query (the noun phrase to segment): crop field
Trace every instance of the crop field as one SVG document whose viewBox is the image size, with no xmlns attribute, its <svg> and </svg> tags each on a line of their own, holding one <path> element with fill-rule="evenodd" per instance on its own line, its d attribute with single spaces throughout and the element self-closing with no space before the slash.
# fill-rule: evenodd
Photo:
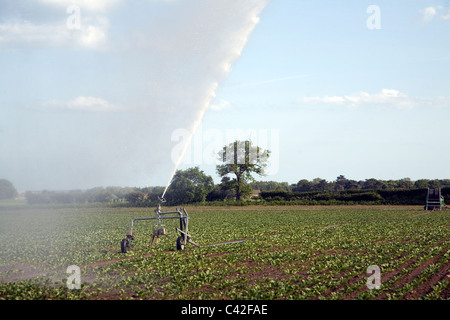
<svg viewBox="0 0 450 320">
<path fill-rule="evenodd" d="M 184 251 L 175 251 L 177 220 L 167 220 L 168 235 L 162 236 L 159 244 L 150 249 L 151 237 L 155 223 L 150 221 L 136 221 L 134 228 L 135 239 L 129 252 L 120 254 L 120 243 L 133 217 L 154 217 L 154 208 L 67 207 L 52 207 L 2 205 L 0 209 L 0 299 L 89 299 L 211 300 L 222 299 L 259 300 L 348 299 L 413 300 L 417 299 L 450 300 L 450 216 L 448 211 L 425 212 L 422 207 L 354 206 L 313 206 L 185 207 L 190 216 L 189 229 L 193 240 L 202 247 L 188 245 Z M 72 274 L 66 270 L 72 265 L 79 266 L 80 289 L 68 288 L 67 281 Z M 379 267 L 379 287 L 370 286 L 374 273 L 368 272 L 370 265 Z"/>
</svg>

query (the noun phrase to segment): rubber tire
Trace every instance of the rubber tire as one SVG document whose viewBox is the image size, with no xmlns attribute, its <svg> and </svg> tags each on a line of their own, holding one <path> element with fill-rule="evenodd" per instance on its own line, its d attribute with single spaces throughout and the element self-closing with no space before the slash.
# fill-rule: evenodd
<svg viewBox="0 0 450 320">
<path fill-rule="evenodd" d="M 184 250 L 185 246 L 183 243 L 183 238 L 185 238 L 181 236 L 177 238 L 176 245 L 177 250 L 180 251 Z"/>
<path fill-rule="evenodd" d="M 128 249 L 129 251 L 130 245 L 129 240 L 127 238 L 123 238 L 125 239 L 122 239 L 121 244 L 121 252 L 123 253 L 127 253 Z"/>
</svg>

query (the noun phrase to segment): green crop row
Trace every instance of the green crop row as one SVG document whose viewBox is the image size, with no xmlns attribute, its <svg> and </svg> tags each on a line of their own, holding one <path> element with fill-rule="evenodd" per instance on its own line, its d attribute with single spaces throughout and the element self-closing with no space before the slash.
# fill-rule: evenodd
<svg viewBox="0 0 450 320">
<path fill-rule="evenodd" d="M 295 299 L 401 299 L 417 288 L 426 286 L 427 280 L 448 263 L 450 243 L 448 236 L 448 215 L 445 211 L 424 213 L 419 207 L 192 207 L 187 209 L 190 215 L 189 229 L 193 240 L 202 246 L 197 248 L 189 244 L 185 251 L 175 251 L 175 220 L 169 220 L 166 224 L 169 234 L 162 237 L 160 243 L 150 250 L 150 242 L 155 222 L 136 220 L 134 228 L 135 239 L 128 254 L 120 253 L 120 243 L 133 217 L 154 216 L 153 210 L 142 208 L 60 208 L 46 209 L 42 207 L 25 206 L 2 209 L 0 216 L 0 240 L 3 245 L 0 256 L 0 299 Z M 447 299 L 448 278 L 444 277 L 430 284 L 421 299 Z M 366 285 L 367 267 L 377 265 L 381 270 L 382 289 L 369 290 Z M 66 284 L 69 275 L 65 269 L 72 264 L 80 267 L 81 289 L 69 289 Z M 228 244 L 221 243 L 241 240 L 245 241 Z M 426 264 L 421 272 L 414 271 Z M 410 279 L 407 283 L 401 284 L 403 279 Z"/>
</svg>

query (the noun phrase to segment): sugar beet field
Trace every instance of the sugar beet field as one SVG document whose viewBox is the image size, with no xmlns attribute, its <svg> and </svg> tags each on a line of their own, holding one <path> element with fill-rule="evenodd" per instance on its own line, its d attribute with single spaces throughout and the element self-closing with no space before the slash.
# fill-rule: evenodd
<svg viewBox="0 0 450 320">
<path fill-rule="evenodd" d="M 449 271 L 450 243 L 450 217 L 448 211 L 425 212 L 422 207 L 355 206 L 318 206 L 186 207 L 190 217 L 189 232 L 199 247 L 188 244 L 183 252 L 175 249 L 177 221 L 165 221 L 168 232 L 156 247 L 150 248 L 154 221 L 136 221 L 134 228 L 135 239 L 129 252 L 120 253 L 120 243 L 133 217 L 155 216 L 152 208 L 68 207 L 48 207 L 4 205 L 0 207 L 0 299 L 64 299 L 92 299 L 209 300 L 228 299 L 251 300 L 355 299 L 406 300 L 424 299 L 437 300 L 450 299 L 450 275 Z M 73 273 L 68 272 L 68 266 L 79 266 L 79 289 L 69 288 L 67 283 Z M 374 288 L 376 271 L 368 270 L 369 266 L 378 266 L 380 288 Z"/>
</svg>

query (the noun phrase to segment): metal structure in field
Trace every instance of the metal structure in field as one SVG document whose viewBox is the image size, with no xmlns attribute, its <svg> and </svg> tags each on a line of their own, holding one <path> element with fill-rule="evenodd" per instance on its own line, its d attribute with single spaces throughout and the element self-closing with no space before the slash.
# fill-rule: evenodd
<svg viewBox="0 0 450 320">
<path fill-rule="evenodd" d="M 157 222 L 156 226 L 153 231 L 152 241 L 150 246 L 152 249 L 155 238 L 158 244 L 159 242 L 159 237 L 168 233 L 166 228 L 164 226 L 163 221 L 169 219 L 179 219 L 179 226 L 181 227 L 175 229 L 177 233 L 180 233 L 180 235 L 176 240 L 176 246 L 177 250 L 184 250 L 187 243 L 193 244 L 194 246 L 199 247 L 199 245 L 192 241 L 188 229 L 189 221 L 189 217 L 187 211 L 183 208 L 177 209 L 174 211 L 161 211 L 161 204 L 165 200 L 160 198 L 160 202 L 155 210 L 155 217 L 149 217 L 131 218 L 131 224 L 130 228 L 126 234 L 126 238 L 122 239 L 121 244 L 121 252 L 126 253 L 130 249 L 132 240 L 134 240 L 133 227 L 135 221 L 146 220 L 153 220 Z"/>
<path fill-rule="evenodd" d="M 441 193 L 441 189 L 440 188 L 436 188 L 432 189 L 428 188 L 428 190 L 426 200 L 425 210 L 440 210 L 446 207 L 444 203 L 444 198 Z"/>
</svg>

